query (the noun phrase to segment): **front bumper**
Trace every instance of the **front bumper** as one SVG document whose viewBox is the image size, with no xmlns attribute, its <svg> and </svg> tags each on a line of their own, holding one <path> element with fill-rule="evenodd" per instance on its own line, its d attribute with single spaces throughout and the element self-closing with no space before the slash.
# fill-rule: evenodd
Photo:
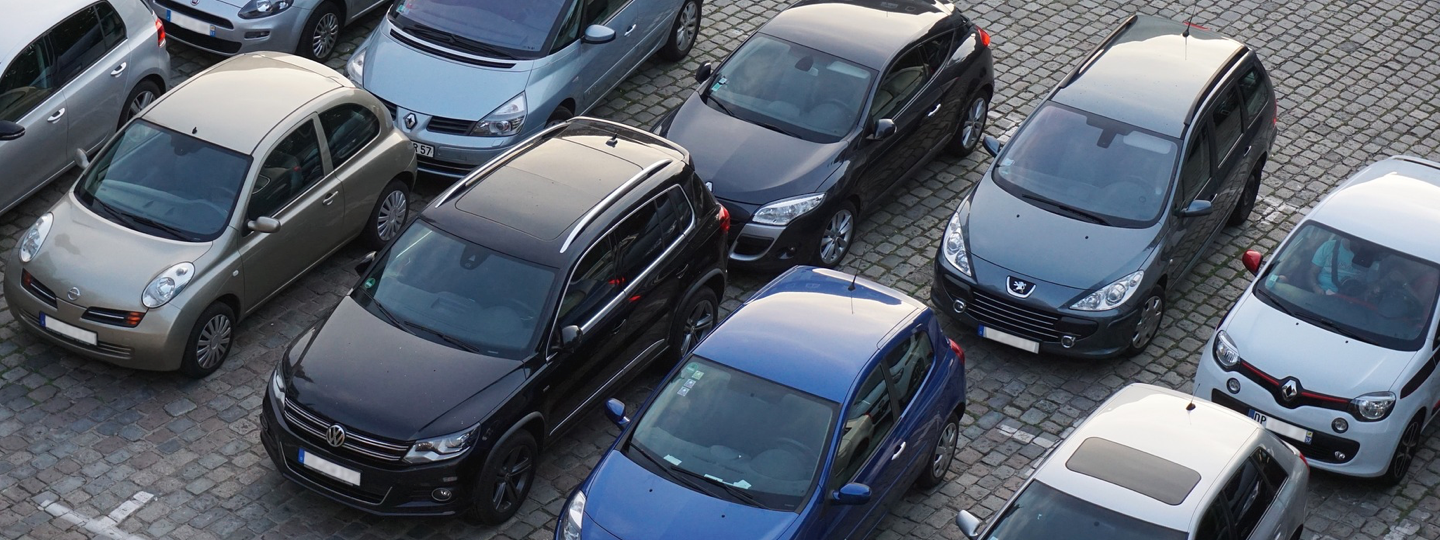
<svg viewBox="0 0 1440 540">
<path fill-rule="evenodd" d="M 238 16 L 239 8 L 214 0 L 203 0 L 196 6 L 177 0 L 152 0 L 157 17 L 163 22 L 167 37 L 206 51 L 223 55 L 234 55 L 259 51 L 275 51 L 292 52 L 296 51 L 304 25 L 312 9 L 295 6 L 277 15 L 255 19 L 243 19 Z M 170 12 L 198 20 L 210 26 L 210 32 L 206 34 L 179 27 L 168 19 Z"/>
<path fill-rule="evenodd" d="M 458 134 L 462 129 L 469 130 L 460 122 L 473 122 L 469 120 L 460 121 L 437 117 L 407 108 L 402 105 L 380 98 L 391 114 L 395 125 L 415 143 L 433 148 L 433 156 L 422 155 L 417 150 L 417 165 L 419 171 L 449 178 L 460 178 L 510 149 L 530 135 L 524 133 L 508 137 L 481 137 Z M 413 114 L 414 120 L 412 125 L 409 120 Z M 438 128 L 448 132 L 436 132 Z"/>
<path fill-rule="evenodd" d="M 796 218 L 783 227 L 751 222 L 752 214 L 762 206 L 723 200 L 721 202 L 731 214 L 731 235 L 729 240 L 728 255 L 732 267 L 755 272 L 779 272 L 797 265 L 810 264 L 815 261 L 824 221 L 834 210 L 828 203 Z M 852 232 L 852 246 L 855 237 L 859 232 Z"/>
</svg>

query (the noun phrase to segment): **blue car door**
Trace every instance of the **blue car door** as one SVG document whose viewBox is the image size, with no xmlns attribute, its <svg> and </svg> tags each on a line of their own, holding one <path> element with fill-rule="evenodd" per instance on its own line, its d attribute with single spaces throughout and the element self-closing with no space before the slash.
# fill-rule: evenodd
<svg viewBox="0 0 1440 540">
<path fill-rule="evenodd" d="M 931 380 L 935 356 L 934 342 L 925 324 L 919 324 L 911 327 L 898 335 L 884 355 L 882 365 L 886 370 L 887 380 L 900 410 L 895 432 L 904 450 L 891 458 L 890 466 L 894 473 L 886 477 L 888 484 L 881 486 L 871 486 L 877 496 L 885 496 L 888 505 L 901 498 L 923 467 L 930 466 L 929 459 L 938 437 L 940 427 L 948 413 L 939 403 L 943 387 L 942 381 Z"/>
<path fill-rule="evenodd" d="M 897 472 L 892 463 L 896 457 L 903 457 L 906 451 L 904 437 L 896 432 L 897 407 L 888 380 L 888 370 L 883 367 L 883 362 L 875 362 L 858 388 L 854 391 L 845 410 L 839 441 L 834 450 L 829 473 L 825 482 L 818 518 L 823 524 L 819 529 L 824 539 L 862 538 L 885 513 L 885 493 L 873 487 L 891 485 Z M 833 500 L 833 494 L 848 483 L 857 483 L 872 487 L 872 498 L 864 504 L 842 505 Z"/>
</svg>

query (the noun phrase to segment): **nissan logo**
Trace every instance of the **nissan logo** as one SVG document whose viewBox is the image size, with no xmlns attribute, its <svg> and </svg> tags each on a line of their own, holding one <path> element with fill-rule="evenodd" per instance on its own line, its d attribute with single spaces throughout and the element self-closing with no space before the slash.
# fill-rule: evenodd
<svg viewBox="0 0 1440 540">
<path fill-rule="evenodd" d="M 414 129 L 418 121 L 416 115 L 413 113 L 408 113 L 403 119 L 406 129 Z"/>
<path fill-rule="evenodd" d="M 1007 292 L 1013 296 L 1021 298 L 1027 298 L 1034 290 L 1035 284 L 1011 276 L 1007 276 Z"/>
<path fill-rule="evenodd" d="M 1282 398 L 1287 402 L 1293 401 L 1300 394 L 1300 389 L 1298 381 L 1294 379 L 1288 379 L 1281 386 L 1280 390 Z"/>
<path fill-rule="evenodd" d="M 77 300 L 81 295 L 81 290 L 77 287 L 71 287 L 67 292 L 67 299 L 71 301 Z"/>
<path fill-rule="evenodd" d="M 333 447 L 339 447 L 343 445 L 346 437 L 346 433 L 343 427 L 339 424 L 335 424 L 330 426 L 326 433 L 327 443 Z"/>
</svg>

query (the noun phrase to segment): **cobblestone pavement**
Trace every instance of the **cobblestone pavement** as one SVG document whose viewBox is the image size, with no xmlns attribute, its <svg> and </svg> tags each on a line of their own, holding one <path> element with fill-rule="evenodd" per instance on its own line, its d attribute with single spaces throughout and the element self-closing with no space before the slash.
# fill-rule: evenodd
<svg viewBox="0 0 1440 540">
<path fill-rule="evenodd" d="M 876 538 L 961 538 L 951 521 L 962 507 L 988 518 L 1013 493 L 1043 454 L 1109 394 L 1130 381 L 1145 381 L 1188 391 L 1200 348 L 1247 281 L 1237 255 L 1248 246 L 1271 251 L 1308 207 L 1339 181 L 1373 160 L 1399 152 L 1437 159 L 1437 91 L 1440 72 L 1437 3 L 1426 0 L 1169 2 L 995 0 L 962 4 L 965 11 L 993 35 L 998 83 L 990 133 L 1005 133 L 1124 16 L 1137 11 L 1180 19 L 1194 10 L 1197 22 L 1258 47 L 1278 86 L 1281 131 L 1250 223 L 1228 231 L 1191 277 L 1173 289 L 1163 333 L 1144 355 L 1127 361 L 1079 362 L 1022 354 L 951 326 L 949 333 L 967 349 L 970 387 L 964 447 L 945 484 L 932 491 L 911 493 L 880 526 Z M 562 502 L 615 437 L 617 431 L 597 413 L 548 449 L 530 500 L 517 518 L 499 528 L 477 528 L 457 519 L 381 519 L 348 509 L 281 479 L 263 452 L 257 432 L 265 381 L 282 347 L 335 303 L 353 280 L 350 266 L 363 252 L 350 246 L 240 325 L 238 348 L 221 371 L 206 380 L 124 370 L 70 356 L 20 330 L 6 310 L 0 318 L 0 538 L 106 538 L 103 517 L 120 518 L 118 534 L 152 538 L 550 538 Z M 982 175 L 988 156 L 958 160 L 941 157 L 864 224 L 845 268 L 927 299 L 931 264 L 941 231 L 959 195 Z M 1406 485 L 1389 489 L 1317 472 L 1313 478 L 1306 538 L 1365 539 L 1440 538 L 1440 439 L 1430 430 Z M 683 63 L 649 62 L 591 114 L 646 127 L 691 90 L 690 73 L 700 62 L 720 59 L 785 4 L 772 0 L 712 0 L 705 8 L 705 31 L 694 53 Z M 12 249 L 19 234 L 73 182 L 73 174 L 0 219 L 0 249 Z M 171 42 L 177 81 L 219 60 Z M 769 277 L 735 274 L 724 307 L 732 309 Z M 345 32 L 340 56 L 348 55 L 379 19 L 373 14 Z M 636 404 L 655 382 L 653 376 L 628 390 L 622 398 Z M 422 179 L 418 198 L 434 197 L 446 183 Z"/>
</svg>

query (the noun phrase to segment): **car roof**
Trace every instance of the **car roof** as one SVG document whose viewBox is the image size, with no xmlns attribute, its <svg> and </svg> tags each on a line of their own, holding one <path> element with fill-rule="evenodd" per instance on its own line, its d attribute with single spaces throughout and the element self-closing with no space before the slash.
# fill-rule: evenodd
<svg viewBox="0 0 1440 540">
<path fill-rule="evenodd" d="M 666 140 L 621 124 L 589 118 L 577 118 L 519 144 L 515 151 L 474 171 L 425 211 L 426 219 L 444 230 L 479 242 L 503 253 L 555 268 L 565 267 L 585 250 L 567 246 L 586 246 L 607 230 L 607 226 L 635 204 L 653 195 L 654 188 L 640 188 L 675 176 L 690 165 L 688 155 Z M 607 198 L 642 174 L 649 182 L 642 182 L 607 202 Z M 592 219 L 581 223 L 588 214 Z"/>
<path fill-rule="evenodd" d="M 1190 27 L 1189 37 L 1184 37 L 1186 24 L 1166 18 L 1138 15 L 1127 20 L 1113 37 L 1101 45 L 1074 74 L 1067 78 L 1053 98 L 1056 102 L 1174 137 L 1182 136 L 1195 103 L 1235 57 L 1248 50 L 1244 44 L 1211 31 Z"/>
<path fill-rule="evenodd" d="M 252 154 L 260 142 L 286 118 L 310 102 L 329 92 L 353 85 L 331 69 L 312 61 L 284 53 L 264 52 L 236 56 L 219 63 L 163 95 L 143 116 L 145 120 L 244 154 Z"/>
<path fill-rule="evenodd" d="M 1414 232 L 1440 229 L 1440 163 L 1410 156 L 1396 156 L 1379 161 L 1359 171 L 1324 199 L 1307 217 L 1359 237 L 1440 264 L 1440 245 L 1429 235 Z"/>
<path fill-rule="evenodd" d="M 871 281 L 837 271 L 808 267 L 795 267 L 775 279 L 739 308 L 696 348 L 695 355 L 836 402 L 841 402 L 879 349 L 898 327 L 914 321 L 927 306 L 898 291 Z"/>
<path fill-rule="evenodd" d="M 1071 495 L 1148 522 L 1182 531 L 1188 530 L 1214 484 L 1219 482 L 1260 436 L 1258 424 L 1228 409 L 1177 391 L 1137 382 L 1124 388 L 1107 400 L 1062 443 L 1036 473 L 1034 479 Z"/>
<path fill-rule="evenodd" d="M 46 0 L 37 2 L 24 2 L 24 8 L 0 18 L 0 72 L 2 72 L 20 49 L 69 16 L 94 3 L 96 0 Z"/>
<path fill-rule="evenodd" d="M 947 1 L 933 0 L 804 0 L 778 14 L 761 28 L 761 33 L 796 43 L 837 56 L 882 72 L 895 54 L 925 35 L 953 14 L 954 6 Z"/>
</svg>

